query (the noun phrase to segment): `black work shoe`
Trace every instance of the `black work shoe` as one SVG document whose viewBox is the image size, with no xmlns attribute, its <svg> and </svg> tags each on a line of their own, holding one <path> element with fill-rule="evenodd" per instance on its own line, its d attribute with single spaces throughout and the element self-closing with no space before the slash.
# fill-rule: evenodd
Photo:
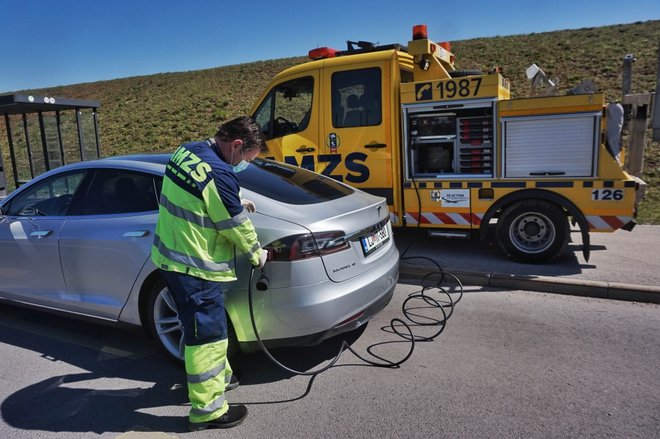
<svg viewBox="0 0 660 439">
<path fill-rule="evenodd" d="M 230 382 L 226 385 L 225 390 L 225 392 L 230 391 L 235 389 L 239 386 L 240 382 L 240 380 L 236 375 L 232 374 L 230 378 Z"/>
<path fill-rule="evenodd" d="M 223 428 L 230 428 L 238 425 L 244 421 L 248 414 L 248 410 L 246 406 L 242 404 L 229 404 L 229 409 L 225 414 L 218 418 L 211 421 L 197 423 L 189 422 L 189 427 L 190 431 L 199 431 L 208 429 Z"/>
</svg>

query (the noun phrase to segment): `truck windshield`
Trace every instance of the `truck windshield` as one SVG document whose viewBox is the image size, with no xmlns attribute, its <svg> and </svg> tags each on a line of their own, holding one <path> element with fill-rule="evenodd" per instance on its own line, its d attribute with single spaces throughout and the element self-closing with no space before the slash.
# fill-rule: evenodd
<svg viewBox="0 0 660 439">
<path fill-rule="evenodd" d="M 344 197 L 353 193 L 353 189 L 330 178 L 298 167 L 268 160 L 256 159 L 243 171 L 237 174 L 241 187 L 255 192 L 270 198 L 284 203 L 300 205 L 319 203 Z"/>
</svg>

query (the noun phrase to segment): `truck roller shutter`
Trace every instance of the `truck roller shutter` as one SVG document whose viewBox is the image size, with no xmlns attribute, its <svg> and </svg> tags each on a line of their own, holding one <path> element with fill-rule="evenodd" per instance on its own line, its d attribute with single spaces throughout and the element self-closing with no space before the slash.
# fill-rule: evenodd
<svg viewBox="0 0 660 439">
<path fill-rule="evenodd" d="M 600 125 L 600 113 L 586 113 L 581 114 L 550 116 L 519 117 L 503 118 L 502 123 L 504 146 L 504 177 L 509 178 L 543 178 L 592 177 L 595 173 L 596 155 L 598 140 L 598 129 Z"/>
</svg>

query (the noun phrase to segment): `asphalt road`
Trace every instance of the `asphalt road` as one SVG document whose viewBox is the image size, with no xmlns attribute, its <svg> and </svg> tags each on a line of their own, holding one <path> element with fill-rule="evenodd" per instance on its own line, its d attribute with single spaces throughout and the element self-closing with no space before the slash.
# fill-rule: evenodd
<svg viewBox="0 0 660 439">
<path fill-rule="evenodd" d="M 246 356 L 236 364 L 244 373 L 241 387 L 229 393 L 230 401 L 248 404 L 251 413 L 245 423 L 227 432 L 186 432 L 187 403 L 183 370 L 157 353 L 139 331 L 115 329 L 0 305 L 0 438 L 83 438 L 230 437 L 261 438 L 408 437 L 413 438 L 540 437 L 656 438 L 660 429 L 660 310 L 659 305 L 516 291 L 498 291 L 469 286 L 444 330 L 433 342 L 417 343 L 412 357 L 398 369 L 366 367 L 347 352 L 331 370 L 314 378 L 290 375 L 273 367 L 262 354 Z M 401 303 L 420 287 L 399 284 L 391 304 L 351 340 L 352 347 L 395 360 L 408 352 L 408 342 L 380 344 L 396 338 L 383 329 L 393 317 L 401 317 Z M 335 354 L 338 343 L 334 340 L 315 348 L 278 350 L 276 355 L 295 367 L 311 369 Z M 419 322 L 440 314 L 421 301 L 410 301 Z M 438 327 L 414 327 L 416 335 L 431 335 Z"/>
</svg>

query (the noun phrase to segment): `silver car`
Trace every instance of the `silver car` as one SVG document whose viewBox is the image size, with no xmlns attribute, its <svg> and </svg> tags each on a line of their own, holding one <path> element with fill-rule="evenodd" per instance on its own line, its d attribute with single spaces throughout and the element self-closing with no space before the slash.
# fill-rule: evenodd
<svg viewBox="0 0 660 439">
<path fill-rule="evenodd" d="M 173 357 L 182 358 L 183 338 L 175 304 L 149 257 L 157 216 L 158 201 L 162 180 L 169 153 L 118 157 L 67 165 L 48 172 L 23 185 L 0 203 L 0 298 L 49 310 L 142 326 Z M 398 251 L 393 242 L 388 209 L 384 199 L 373 196 L 321 175 L 281 163 L 258 159 L 239 175 L 242 197 L 255 203 L 258 211 L 249 215 L 255 226 L 261 243 L 269 251 L 269 263 L 253 277 L 255 320 L 261 337 L 269 347 L 317 344 L 328 337 L 358 328 L 389 302 L 398 278 Z M 230 324 L 230 335 L 244 352 L 255 351 L 257 346 L 249 315 L 247 288 L 251 266 L 244 255 L 236 254 L 238 281 L 227 284 L 226 308 Z"/>
</svg>

